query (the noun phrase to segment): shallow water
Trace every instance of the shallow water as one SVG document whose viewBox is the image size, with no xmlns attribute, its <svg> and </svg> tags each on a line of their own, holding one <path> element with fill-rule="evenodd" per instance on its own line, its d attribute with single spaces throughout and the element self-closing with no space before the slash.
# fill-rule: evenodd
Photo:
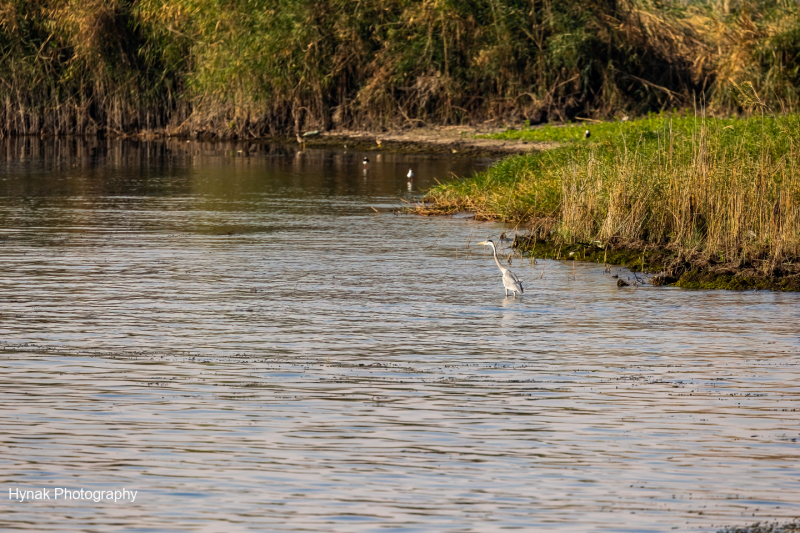
<svg viewBox="0 0 800 533">
<path fill-rule="evenodd" d="M 556 531 L 715 531 L 718 527 L 800 516 L 799 295 L 617 286 L 601 265 L 512 259 L 512 269 L 525 281 L 525 296 L 506 299 L 491 255 L 474 242 L 505 231 L 500 225 L 463 219 L 398 216 L 395 209 L 430 184 L 483 167 L 488 162 L 386 154 L 364 169 L 359 152 L 309 150 L 297 156 L 293 148 L 185 143 L 41 143 L 37 140 L 5 145 L 0 176 L 0 528 L 29 530 L 238 531 L 488 531 L 517 528 Z M 8 489 L 139 490 L 134 503 L 63 499 L 18 503 L 8 498 Z M 409 190 L 408 167 L 418 174 Z"/>
</svg>

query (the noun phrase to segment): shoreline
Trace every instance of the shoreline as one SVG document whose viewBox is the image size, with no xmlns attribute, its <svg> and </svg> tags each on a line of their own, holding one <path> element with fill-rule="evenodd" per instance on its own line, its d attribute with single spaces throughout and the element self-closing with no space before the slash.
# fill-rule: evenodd
<svg viewBox="0 0 800 533">
<path fill-rule="evenodd" d="M 517 139 L 496 139 L 480 138 L 480 136 L 500 133 L 506 130 L 506 126 L 482 126 L 461 125 L 457 126 L 429 126 L 385 131 L 336 129 L 327 131 L 312 131 L 304 132 L 302 138 L 306 148 L 345 148 L 361 151 L 382 151 L 395 153 L 448 154 L 457 157 L 499 157 L 540 151 L 558 147 L 558 142 L 536 142 Z M 248 143 L 255 144 L 278 143 L 300 147 L 295 137 L 287 136 L 278 136 L 241 139 L 222 139 L 211 133 L 199 132 L 193 135 L 171 134 L 166 131 L 154 131 L 150 130 L 127 135 L 107 135 L 111 138 L 152 140 L 159 139 L 194 140 L 204 142 Z"/>
<path fill-rule="evenodd" d="M 415 128 L 402 129 L 379 132 L 371 130 L 336 130 L 303 132 L 304 146 L 300 146 L 295 137 L 282 135 L 247 138 L 221 138 L 213 133 L 200 131 L 194 134 L 172 133 L 166 130 L 147 130 L 130 133 L 107 132 L 99 135 L 11 135 L 0 138 L 0 140 L 34 138 L 44 141 L 76 138 L 90 140 L 178 141 L 210 143 L 255 145 L 276 144 L 295 147 L 299 150 L 310 148 L 352 149 L 357 151 L 411 154 L 447 154 L 454 157 L 477 158 L 498 158 L 542 151 L 558 147 L 559 143 L 530 141 L 518 139 L 492 139 L 479 137 L 504 132 L 506 127 L 444 126 L 427 126 Z"/>
<path fill-rule="evenodd" d="M 671 244 L 654 244 L 639 240 L 615 238 L 603 241 L 570 244 L 546 238 L 555 221 L 551 219 L 531 222 L 513 237 L 511 247 L 522 254 L 544 259 L 581 261 L 628 268 L 633 273 L 642 273 L 648 275 L 645 280 L 638 279 L 630 285 L 650 284 L 654 286 L 672 286 L 686 289 L 725 290 L 765 290 L 779 292 L 800 292 L 800 261 L 771 265 L 765 260 L 756 259 L 747 263 L 737 262 L 714 261 L 695 250 L 683 250 Z M 409 213 L 421 216 L 438 216 L 487 220 L 464 212 L 454 213 L 437 211 L 435 207 L 421 204 L 406 209 Z M 622 287 L 630 284 L 620 279 L 617 284 Z"/>
<path fill-rule="evenodd" d="M 524 253 L 530 253 L 538 257 L 569 260 L 581 260 L 628 268 L 632 271 L 647 273 L 649 283 L 658 286 L 673 286 L 692 289 L 763 290 L 787 292 L 800 292 L 800 261 L 776 264 L 756 258 L 748 262 L 737 261 L 729 262 L 713 260 L 694 250 L 682 250 L 669 244 L 659 244 L 614 238 L 604 243 L 581 243 L 567 244 L 550 238 L 547 232 L 541 231 L 543 226 L 551 229 L 553 221 L 538 220 L 527 223 L 532 228 L 538 224 L 538 228 L 516 236 L 512 246 Z M 533 142 L 476 138 L 503 130 L 504 129 L 469 126 L 447 126 L 443 127 L 424 127 L 379 133 L 365 130 L 337 130 L 317 133 L 304 137 L 306 148 L 346 148 L 364 151 L 403 153 L 449 154 L 455 157 L 501 157 L 547 150 L 560 145 L 554 142 Z M 275 137 L 246 140 L 203 139 L 201 134 L 197 139 L 202 142 L 243 143 L 257 144 L 277 143 L 300 148 L 296 140 L 288 137 Z M 409 213 L 425 216 L 452 216 L 449 209 L 423 202 L 408 209 Z M 108 138 L 182 140 L 187 137 L 147 132 L 134 135 L 108 136 Z M 475 219 L 481 220 L 486 218 L 476 214 Z"/>
<path fill-rule="evenodd" d="M 766 265 L 756 260 L 749 263 L 714 261 L 695 251 L 685 251 L 669 245 L 656 245 L 646 242 L 613 238 L 605 242 L 565 244 L 539 238 L 531 233 L 516 236 L 511 247 L 538 257 L 568 260 L 577 260 L 625 267 L 635 273 L 639 272 L 650 275 L 645 282 L 655 286 L 673 286 L 688 289 L 765 290 L 781 292 L 800 292 L 800 262 L 777 265 Z M 620 279 L 617 285 L 626 286 L 625 282 Z"/>
<path fill-rule="evenodd" d="M 516 223 L 518 249 L 552 257 L 577 258 L 652 272 L 654 284 L 703 289 L 800 291 L 800 175 L 797 171 L 796 132 L 799 115 L 780 115 L 710 118 L 689 114 L 660 115 L 623 122 L 594 124 L 584 132 L 576 128 L 552 128 L 511 131 L 497 137 L 561 142 L 561 148 L 503 159 L 469 179 L 449 181 L 429 190 L 423 200 L 409 211 L 422 215 L 444 215 L 460 212 L 472 212 L 477 220 L 492 220 Z"/>
<path fill-rule="evenodd" d="M 487 139 L 478 136 L 502 132 L 507 128 L 464 126 L 430 126 L 409 129 L 383 132 L 352 130 L 336 130 L 322 133 L 317 136 L 309 137 L 307 142 L 309 146 L 339 146 L 344 144 L 360 150 L 373 151 L 381 150 L 404 153 L 445 153 L 462 157 L 498 157 L 540 151 L 556 147 L 558 143 L 546 142 L 532 142 L 521 140 Z"/>
</svg>

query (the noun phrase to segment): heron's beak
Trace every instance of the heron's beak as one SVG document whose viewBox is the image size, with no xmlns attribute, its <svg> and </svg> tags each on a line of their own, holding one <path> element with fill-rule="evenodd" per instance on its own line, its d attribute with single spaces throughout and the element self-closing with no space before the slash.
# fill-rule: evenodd
<svg viewBox="0 0 800 533">
<path fill-rule="evenodd" d="M 482 242 L 479 242 L 476 244 L 480 245 L 484 245 L 489 244 L 485 241 L 480 241 Z"/>
</svg>

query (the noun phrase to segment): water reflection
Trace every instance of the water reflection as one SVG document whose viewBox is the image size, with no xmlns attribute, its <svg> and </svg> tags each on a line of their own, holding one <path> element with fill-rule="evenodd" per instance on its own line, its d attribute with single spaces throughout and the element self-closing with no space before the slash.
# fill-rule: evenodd
<svg viewBox="0 0 800 533">
<path fill-rule="evenodd" d="M 797 456 L 800 298 L 794 294 L 707 292 L 652 288 L 618 289 L 601 265 L 514 262 L 513 269 L 525 282 L 525 296 L 506 299 L 491 253 L 473 244 L 501 227 L 471 220 L 400 217 L 389 210 L 407 190 L 410 165 L 423 185 L 471 170 L 472 162 L 385 154 L 373 160 L 365 183 L 361 153 L 299 151 L 284 147 L 150 143 L 49 146 L 30 139 L 6 152 L 0 186 L 0 371 L 3 400 L 0 423 L 3 487 L 129 488 L 141 491 L 134 505 L 58 501 L 18 504 L 3 498 L 0 528 L 36 530 L 88 529 L 361 531 L 386 529 L 453 531 L 518 529 L 631 531 L 716 530 L 716 526 L 798 516 Z"/>
<path fill-rule="evenodd" d="M 423 189 L 454 175 L 467 175 L 490 164 L 489 160 L 454 159 L 444 156 L 435 156 L 314 149 L 299 150 L 293 145 L 238 143 L 207 143 L 191 141 L 115 141 L 64 139 L 14 138 L 0 142 L 0 194 L 5 197 L 25 197 L 130 195 L 141 196 L 192 194 L 195 186 L 204 185 L 216 188 L 212 195 L 223 191 L 226 195 L 248 193 L 279 192 L 286 196 L 315 194 L 338 196 L 402 195 L 407 189 L 406 173 L 411 164 L 426 177 L 416 185 Z M 366 184 L 353 179 L 356 175 L 371 176 Z M 371 157 L 371 162 L 366 166 L 362 161 Z M 229 179 L 218 179 L 221 172 Z"/>
</svg>

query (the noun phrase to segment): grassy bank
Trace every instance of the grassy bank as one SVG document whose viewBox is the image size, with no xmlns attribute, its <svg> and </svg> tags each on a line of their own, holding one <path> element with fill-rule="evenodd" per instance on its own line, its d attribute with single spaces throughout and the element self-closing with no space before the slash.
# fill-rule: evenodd
<svg viewBox="0 0 800 533">
<path fill-rule="evenodd" d="M 531 250 L 538 244 L 541 253 L 568 257 L 568 251 L 596 260 L 663 272 L 658 281 L 696 287 L 775 288 L 800 288 L 800 283 L 785 282 L 800 272 L 800 116 L 765 114 L 739 119 L 719 119 L 686 114 L 655 115 L 636 121 L 519 130 L 503 134 L 537 141 L 554 140 L 562 142 L 561 148 L 503 160 L 487 171 L 472 178 L 439 186 L 431 191 L 419 213 L 473 211 L 478 218 L 517 222 L 529 230 L 527 237 L 518 239 L 518 246 Z M 592 136 L 583 138 L 587 128 Z M 751 101 L 764 110 L 762 103 Z"/>
<path fill-rule="evenodd" d="M 6 0 L 0 9 L 0 135 L 114 134 L 147 131 L 220 138 L 246 138 L 332 128 L 369 129 L 489 121 L 514 123 L 564 121 L 578 117 L 601 118 L 623 113 L 634 115 L 704 102 L 718 113 L 741 110 L 730 89 L 749 82 L 772 103 L 782 102 L 790 110 L 800 111 L 800 6 L 791 0 L 684 1 L 614 0 L 564 0 L 560 2 L 508 0 L 449 1 L 445 0 L 78 0 Z"/>
</svg>

